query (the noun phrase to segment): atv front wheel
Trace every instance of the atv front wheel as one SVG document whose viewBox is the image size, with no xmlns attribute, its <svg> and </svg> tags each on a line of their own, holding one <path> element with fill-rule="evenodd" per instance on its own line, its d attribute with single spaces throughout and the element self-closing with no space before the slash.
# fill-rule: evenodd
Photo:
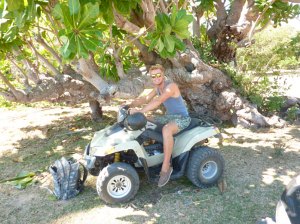
<svg viewBox="0 0 300 224">
<path fill-rule="evenodd" d="M 191 151 L 188 164 L 187 171 L 187 176 L 190 181 L 195 185 L 201 188 L 207 188 L 217 183 L 217 182 L 222 175 L 224 170 L 224 160 L 220 153 L 215 150 L 211 148 L 201 146 L 203 147 L 196 147 Z"/>
<path fill-rule="evenodd" d="M 109 165 L 101 170 L 97 179 L 97 192 L 101 199 L 108 203 L 122 203 L 130 201 L 136 194 L 139 188 L 139 177 L 135 169 L 131 165 L 124 163 L 118 162 Z"/>
</svg>

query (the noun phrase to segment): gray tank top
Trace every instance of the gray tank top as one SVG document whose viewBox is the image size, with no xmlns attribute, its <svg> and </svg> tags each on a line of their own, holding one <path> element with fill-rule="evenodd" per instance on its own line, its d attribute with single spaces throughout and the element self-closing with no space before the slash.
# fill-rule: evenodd
<svg viewBox="0 0 300 224">
<path fill-rule="evenodd" d="M 166 108 L 167 114 L 172 115 L 176 115 L 189 116 L 189 114 L 187 110 L 187 108 L 183 99 L 181 95 L 177 97 L 172 97 L 168 98 L 165 102 L 163 102 L 164 107 Z M 166 81 L 165 83 L 164 90 L 171 82 L 172 81 Z M 157 87 L 156 91 L 158 96 L 161 95 Z"/>
</svg>

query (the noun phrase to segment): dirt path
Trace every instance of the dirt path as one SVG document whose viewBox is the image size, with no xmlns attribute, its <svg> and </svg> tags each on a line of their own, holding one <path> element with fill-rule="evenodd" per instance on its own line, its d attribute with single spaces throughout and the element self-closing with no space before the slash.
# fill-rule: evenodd
<svg viewBox="0 0 300 224">
<path fill-rule="evenodd" d="M 284 187 L 300 170 L 300 133 L 299 126 L 290 126 L 283 129 L 264 129 L 252 131 L 238 128 L 230 128 L 223 130 L 224 142 L 220 150 L 226 160 L 226 179 L 228 187 L 226 192 L 222 196 L 216 187 L 200 190 L 195 187 L 185 178 L 171 182 L 164 188 L 158 189 L 155 184 L 149 184 L 141 175 L 141 186 L 136 198 L 130 203 L 123 205 L 106 205 L 98 197 L 95 188 L 96 178 L 91 176 L 87 180 L 85 191 L 74 199 L 67 201 L 54 201 L 47 189 L 52 181 L 46 171 L 39 176 L 40 183 L 22 190 L 18 190 L 9 185 L 0 184 L 0 223 L 50 223 L 54 224 L 63 223 L 191 223 L 215 223 L 249 224 L 264 216 L 273 216 L 276 204 Z M 45 109 L 27 108 L 18 109 L 14 111 L 0 110 L 0 129 L 1 133 L 0 158 L 1 179 L 13 177 L 19 172 L 23 170 L 33 171 L 48 166 L 63 153 L 75 151 L 78 155 L 83 152 L 85 144 L 91 139 L 93 132 L 101 127 L 90 122 L 87 104 L 77 108 L 57 107 Z M 108 122 L 112 121 L 113 113 L 110 108 L 104 108 L 106 118 Z M 77 134 L 68 134 L 73 130 L 85 130 Z M 212 139 L 211 144 L 217 148 L 216 141 Z"/>
</svg>

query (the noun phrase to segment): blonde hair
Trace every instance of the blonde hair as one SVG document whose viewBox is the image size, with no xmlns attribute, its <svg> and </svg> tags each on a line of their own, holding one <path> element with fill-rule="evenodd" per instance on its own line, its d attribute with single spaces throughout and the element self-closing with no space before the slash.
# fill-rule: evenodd
<svg viewBox="0 0 300 224">
<path fill-rule="evenodd" d="M 160 69 L 163 73 L 165 72 L 165 68 L 161 65 L 159 64 L 155 64 L 157 65 L 152 65 L 149 70 L 149 74 L 152 70 Z"/>
</svg>

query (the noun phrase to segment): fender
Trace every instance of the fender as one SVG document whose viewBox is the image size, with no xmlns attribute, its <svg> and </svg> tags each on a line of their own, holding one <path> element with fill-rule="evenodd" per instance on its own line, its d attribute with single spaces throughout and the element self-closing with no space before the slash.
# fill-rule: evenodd
<svg viewBox="0 0 300 224">
<path fill-rule="evenodd" d="M 107 147 L 106 148 L 102 147 L 93 147 L 96 149 L 94 154 L 92 155 L 102 157 L 107 155 L 123 151 L 129 150 L 133 150 L 137 156 L 137 157 L 146 158 L 146 154 L 145 150 L 137 141 L 133 140 L 134 141 L 128 141 L 121 144 L 116 145 Z"/>
<path fill-rule="evenodd" d="M 185 132 L 180 135 L 175 137 L 175 142 L 174 146 L 173 153 L 172 152 L 173 157 L 179 156 L 180 154 L 190 150 L 195 144 L 212 136 L 219 134 L 220 132 L 218 128 L 211 126 L 213 127 L 197 127 Z"/>
</svg>

